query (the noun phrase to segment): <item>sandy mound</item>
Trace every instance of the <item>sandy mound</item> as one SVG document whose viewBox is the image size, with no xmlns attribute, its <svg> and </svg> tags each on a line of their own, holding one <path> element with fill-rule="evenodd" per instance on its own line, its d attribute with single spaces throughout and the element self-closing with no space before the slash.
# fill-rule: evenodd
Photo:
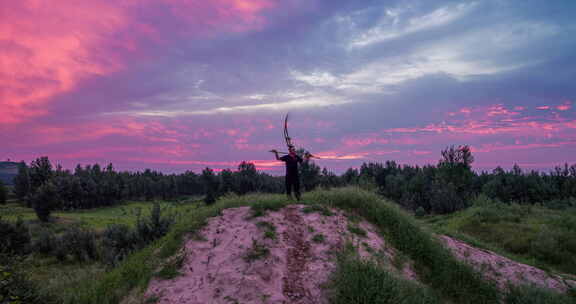
<svg viewBox="0 0 576 304">
<path fill-rule="evenodd" d="M 444 235 L 439 238 L 453 253 L 458 258 L 465 261 L 486 277 L 496 282 L 501 289 L 506 289 L 509 283 L 516 285 L 536 285 L 545 288 L 555 289 L 561 292 L 566 292 L 571 286 L 576 288 L 576 281 L 565 279 L 557 275 L 551 274 L 535 267 L 514 261 L 490 251 L 474 247 L 456 239 Z"/>
<path fill-rule="evenodd" d="M 366 222 L 351 224 L 342 211 L 331 210 L 333 216 L 323 215 L 317 212 L 303 213 L 303 205 L 291 205 L 277 212 L 269 212 L 264 216 L 250 219 L 250 207 L 244 207 L 224 210 L 222 216 L 212 218 L 200 233 L 206 240 L 187 240 L 185 247 L 187 258 L 181 271 L 183 275 L 171 280 L 152 280 L 146 295 L 160 298 L 159 303 L 326 303 L 326 295 L 322 286 L 335 268 L 335 254 L 347 239 L 359 246 L 359 253 L 366 258 L 377 256 L 387 259 L 393 259 L 393 249 L 385 249 L 384 242 L 378 235 L 376 228 Z M 360 228 L 362 236 L 350 232 L 350 225 Z M 413 271 L 403 270 L 407 275 L 413 277 Z"/>
</svg>

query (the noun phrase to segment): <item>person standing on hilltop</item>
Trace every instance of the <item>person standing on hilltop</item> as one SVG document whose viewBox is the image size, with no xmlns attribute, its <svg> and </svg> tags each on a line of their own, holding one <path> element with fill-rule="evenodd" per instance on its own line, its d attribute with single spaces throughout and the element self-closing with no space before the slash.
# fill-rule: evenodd
<svg viewBox="0 0 576 304">
<path fill-rule="evenodd" d="M 286 192 L 289 198 L 293 198 L 291 194 L 293 188 L 296 199 L 299 201 L 301 196 L 300 190 L 300 186 L 298 168 L 298 164 L 303 162 L 303 159 L 299 156 L 296 153 L 294 146 L 289 146 L 289 152 L 286 156 L 279 157 L 277 150 L 270 150 L 274 153 L 277 160 L 282 161 L 286 163 L 286 173 L 285 180 Z M 303 156 L 307 161 L 311 156 L 308 152 Z"/>
</svg>

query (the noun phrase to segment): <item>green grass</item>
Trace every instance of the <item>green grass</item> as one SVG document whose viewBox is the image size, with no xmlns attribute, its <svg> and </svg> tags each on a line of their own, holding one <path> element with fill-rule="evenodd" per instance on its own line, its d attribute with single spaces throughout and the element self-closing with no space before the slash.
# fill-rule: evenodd
<svg viewBox="0 0 576 304">
<path fill-rule="evenodd" d="M 303 212 L 307 214 L 310 213 L 315 212 L 319 213 L 324 216 L 331 216 L 334 214 L 325 206 L 324 206 L 316 204 L 312 204 L 312 205 L 307 206 L 302 209 L 302 213 Z"/>
<path fill-rule="evenodd" d="M 444 298 L 456 303 L 494 303 L 498 301 L 498 292 L 494 284 L 484 281 L 479 274 L 469 266 L 457 260 L 454 256 L 426 231 L 420 228 L 414 219 L 395 205 L 385 201 L 375 194 L 356 188 L 349 187 L 324 191 L 315 191 L 304 195 L 305 200 L 324 204 L 328 206 L 342 209 L 360 215 L 379 228 L 389 242 L 396 248 L 414 261 L 416 271 L 423 282 L 430 286 Z"/>
<path fill-rule="evenodd" d="M 61 296 L 64 303 L 95 304 L 118 304 L 124 296 L 135 292 L 142 295 L 155 272 L 166 259 L 174 255 L 182 248 L 185 234 L 193 234 L 205 225 L 207 219 L 221 214 L 224 209 L 243 206 L 257 206 L 255 210 L 278 210 L 287 204 L 286 200 L 284 195 L 252 194 L 243 196 L 232 195 L 224 197 L 214 204 L 196 209 L 188 214 L 178 218 L 176 223 L 169 233 L 146 248 L 130 255 L 117 267 L 101 275 L 77 284 L 76 288 Z"/>
<path fill-rule="evenodd" d="M 373 264 L 350 257 L 342 257 L 331 288 L 334 294 L 333 303 L 436 303 L 440 301 L 452 303 L 498 303 L 499 293 L 493 285 L 485 281 L 470 267 L 456 260 L 426 229 L 422 229 L 411 216 L 373 193 L 356 188 L 343 188 L 304 193 L 304 201 L 331 208 L 339 208 L 362 217 L 378 227 L 385 237 L 403 256 L 412 260 L 419 277 L 425 285 L 420 285 L 398 278 Z M 98 265 L 69 264 L 70 271 L 62 274 L 70 276 L 74 268 L 80 269 L 76 278 L 62 279 L 59 286 L 54 285 L 52 292 L 57 295 L 61 303 L 98 304 L 119 303 L 126 295 L 143 294 L 151 278 L 164 270 L 167 277 L 177 274 L 178 264 L 168 265 L 166 261 L 175 256 L 183 246 L 184 236 L 197 233 L 206 223 L 208 218 L 219 215 L 223 209 L 244 206 L 252 206 L 252 215 L 263 215 L 269 210 L 277 210 L 289 204 L 284 195 L 251 194 L 244 196 L 231 195 L 222 198 L 213 205 L 183 210 L 169 233 L 142 250 L 132 253 L 115 268 L 105 269 Z M 254 244 L 246 253 L 246 259 L 252 260 L 266 256 L 267 248 L 260 244 Z M 38 276 L 48 278 L 54 266 L 66 267 L 55 263 L 48 265 L 37 265 Z M 99 216 L 104 217 L 115 212 L 102 210 Z M 267 224 L 259 224 L 270 232 Z M 92 223 L 98 227 L 98 221 Z M 46 273 L 39 273 L 44 269 Z"/>
<path fill-rule="evenodd" d="M 337 270 L 332 276 L 329 286 L 332 291 L 331 303 L 335 304 L 376 303 L 389 303 L 412 304 L 441 303 L 440 299 L 430 288 L 399 277 L 392 274 L 369 260 L 359 259 L 354 253 L 356 249 L 347 249 L 340 253 L 338 257 Z"/>
<path fill-rule="evenodd" d="M 322 234 L 317 234 L 312 237 L 312 241 L 316 243 L 323 243 L 325 240 L 325 236 Z"/>
<path fill-rule="evenodd" d="M 159 278 L 165 280 L 172 279 L 180 275 L 180 270 L 183 264 L 186 260 L 186 253 L 182 252 L 176 255 L 168 260 L 168 261 L 156 275 Z"/>
<path fill-rule="evenodd" d="M 274 240 L 277 238 L 276 232 L 276 228 L 272 223 L 265 221 L 261 221 L 257 223 L 256 226 L 264 230 L 264 238 L 268 238 Z"/>
<path fill-rule="evenodd" d="M 428 224 L 435 232 L 451 235 L 470 243 L 475 246 L 491 250 L 520 262 L 543 268 L 576 275 L 576 246 L 576 210 L 553 210 L 537 206 L 509 205 L 491 202 L 483 205 L 478 204 L 465 210 L 449 215 L 428 216 L 422 218 L 422 222 Z"/>
<path fill-rule="evenodd" d="M 252 262 L 254 261 L 268 256 L 270 253 L 269 249 L 262 244 L 257 241 L 258 240 L 253 240 L 253 243 L 251 248 L 249 248 L 243 258 L 246 262 Z"/>
<path fill-rule="evenodd" d="M 39 222 L 33 209 L 24 207 L 16 203 L 12 203 L 5 205 L 0 205 L 0 213 L 3 219 L 9 221 L 14 221 L 19 217 L 34 226 L 39 226 L 57 231 L 59 226 L 65 227 L 71 225 L 76 225 L 101 231 L 111 224 L 124 224 L 134 226 L 139 215 L 144 216 L 148 215 L 152 206 L 152 202 L 127 202 L 120 205 L 90 209 L 70 211 L 56 211 L 51 214 L 52 220 L 48 223 L 43 223 Z M 182 204 L 162 201 L 160 203 L 163 213 L 171 213 L 184 214 L 192 212 L 197 208 L 197 205 Z"/>
<path fill-rule="evenodd" d="M 363 229 L 356 225 L 349 224 L 348 226 L 348 230 L 352 233 L 364 238 L 367 237 L 367 232 Z"/>
<path fill-rule="evenodd" d="M 533 286 L 521 286 L 517 287 L 511 287 L 510 292 L 506 295 L 505 299 L 505 303 L 510 304 L 540 304 L 544 303 L 549 304 L 571 304 L 576 303 L 576 296 L 574 292 L 567 294 L 561 294 L 537 287 Z"/>
</svg>

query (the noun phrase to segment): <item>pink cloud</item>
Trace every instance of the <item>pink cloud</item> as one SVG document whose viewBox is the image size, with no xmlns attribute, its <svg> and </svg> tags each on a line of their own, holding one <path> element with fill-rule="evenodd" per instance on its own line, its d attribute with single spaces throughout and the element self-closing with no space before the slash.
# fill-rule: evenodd
<svg viewBox="0 0 576 304">
<path fill-rule="evenodd" d="M 140 1 L 131 0 L 118 2 L 110 1 L 86 1 L 60 0 L 57 5 L 44 1 L 7 1 L 2 4 L 2 21 L 0 25 L 0 64 L 3 68 L 0 72 L 0 109 L 0 124 L 16 124 L 48 113 L 47 106 L 54 97 L 73 90 L 84 80 L 113 73 L 125 68 L 127 62 L 134 59 L 140 51 L 140 45 L 146 41 L 161 42 L 166 35 L 176 30 L 171 28 L 169 33 L 162 33 L 163 29 L 139 19 L 137 13 L 150 5 L 161 3 L 148 0 Z M 275 0 L 215 0 L 209 1 L 187 0 L 163 0 L 163 4 L 168 6 L 176 18 L 188 25 L 177 29 L 186 35 L 211 35 L 223 32 L 241 32 L 259 29 L 266 23 L 262 12 L 275 6 Z"/>
</svg>

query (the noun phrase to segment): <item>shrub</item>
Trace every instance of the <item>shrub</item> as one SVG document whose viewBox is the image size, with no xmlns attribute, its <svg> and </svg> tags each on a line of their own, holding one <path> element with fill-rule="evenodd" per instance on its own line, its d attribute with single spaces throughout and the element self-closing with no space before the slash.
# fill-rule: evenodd
<svg viewBox="0 0 576 304">
<path fill-rule="evenodd" d="M 426 215 L 426 212 L 423 207 L 419 206 L 421 207 L 418 207 L 415 211 L 415 216 L 417 217 L 421 217 Z"/>
<path fill-rule="evenodd" d="M 139 240 L 133 229 L 126 225 L 122 224 L 114 224 L 107 227 L 102 234 L 102 242 L 103 250 L 102 257 L 104 262 L 110 265 L 115 265 L 122 260 L 132 251 L 136 249 L 140 246 Z"/>
<path fill-rule="evenodd" d="M 22 272 L 19 266 L 20 262 L 16 258 L 3 255 L 0 255 L 0 303 L 20 303 L 35 304 L 54 303 L 53 299 L 42 297 L 39 295 L 37 286 L 29 280 L 26 277 Z"/>
<path fill-rule="evenodd" d="M 162 211 L 159 203 L 155 202 L 151 210 L 149 218 L 144 218 L 138 217 L 136 227 L 136 234 L 142 245 L 143 244 L 148 244 L 153 241 L 163 236 L 169 232 L 170 226 L 174 223 L 175 219 L 173 215 L 169 215 L 164 217 L 161 215 Z"/>
<path fill-rule="evenodd" d="M 49 254 L 53 253 L 58 244 L 57 238 L 51 231 L 44 229 L 39 231 L 37 239 L 33 242 L 32 247 L 33 251 L 43 254 Z"/>
<path fill-rule="evenodd" d="M 28 227 L 19 217 L 16 223 L 12 223 L 4 220 L 0 216 L 0 254 L 4 253 L 11 254 L 24 254 L 28 253 L 30 245 L 30 236 Z"/>
<path fill-rule="evenodd" d="M 98 252 L 96 244 L 96 236 L 94 232 L 90 230 L 75 227 L 63 233 L 63 234 L 57 243 L 59 254 L 66 252 L 78 261 L 96 260 L 98 257 Z"/>
<path fill-rule="evenodd" d="M 559 210 L 563 210 L 571 208 L 576 208 L 576 198 L 570 197 L 571 198 L 563 199 L 556 199 L 543 203 L 544 206 L 551 209 Z"/>
</svg>

